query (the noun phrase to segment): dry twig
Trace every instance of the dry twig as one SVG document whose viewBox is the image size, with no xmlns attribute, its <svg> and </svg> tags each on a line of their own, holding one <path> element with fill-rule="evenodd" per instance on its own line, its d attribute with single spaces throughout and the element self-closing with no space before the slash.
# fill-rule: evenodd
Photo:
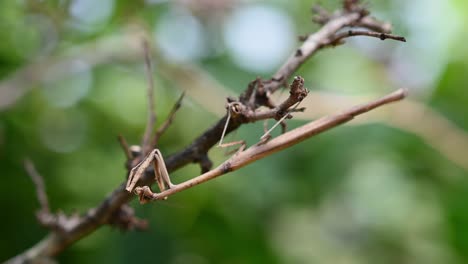
<svg viewBox="0 0 468 264">
<path fill-rule="evenodd" d="M 347 30 L 349 31 L 339 33 L 335 35 L 335 38 L 330 41 L 330 44 L 333 45 L 340 44 L 344 38 L 346 38 L 354 36 L 366 36 L 371 37 L 378 38 L 381 40 L 391 39 L 403 42 L 406 42 L 406 39 L 404 37 L 386 33 L 368 31 L 360 30 Z"/>
<path fill-rule="evenodd" d="M 126 140 L 122 135 L 118 135 L 118 140 L 125 155 L 127 159 L 128 160 L 134 159 L 133 158 L 133 156 Z"/>
<path fill-rule="evenodd" d="M 151 142 L 151 138 L 153 133 L 154 127 L 156 120 L 156 115 L 154 103 L 154 82 L 152 68 L 150 53 L 148 41 L 147 43 L 146 39 L 143 43 L 144 54 L 147 78 L 148 78 L 148 109 L 147 126 L 141 143 L 142 151 L 142 156 L 148 154 L 152 147 Z"/>
<path fill-rule="evenodd" d="M 273 76 L 270 82 L 265 84 L 265 88 L 271 92 L 278 90 L 284 84 L 285 80 L 295 72 L 304 62 L 318 51 L 333 42 L 339 32 L 344 29 L 350 27 L 361 27 L 375 32 L 374 34 L 382 33 L 391 34 L 391 24 L 381 22 L 369 16 L 368 11 L 361 6 L 359 2 L 350 4 L 344 1 L 345 9 L 332 15 L 320 8 L 315 7 L 312 11 L 317 13 L 320 18 L 313 21 L 320 22 L 324 25 L 320 30 L 308 36 L 300 36 L 303 43 L 287 60 Z"/>
<path fill-rule="evenodd" d="M 178 110 L 180 109 L 182 101 L 185 96 L 185 92 L 183 92 L 173 106 L 168 116 L 164 122 L 157 130 L 153 139 L 152 144 L 153 147 L 157 146 L 158 142 L 160 138 L 169 127 L 172 123 Z"/>
<path fill-rule="evenodd" d="M 54 214 L 51 212 L 47 196 L 45 189 L 45 185 L 42 177 L 36 169 L 34 165 L 31 160 L 25 158 L 24 165 L 25 169 L 29 176 L 30 176 L 36 187 L 37 197 L 41 208 L 36 212 L 36 216 L 39 223 L 45 227 L 49 228 L 57 232 L 61 233 L 65 233 L 68 227 L 73 225 L 78 218 L 79 220 L 79 215 L 72 215 L 71 217 L 67 217 L 66 215 L 61 212 Z"/>
<path fill-rule="evenodd" d="M 50 214 L 50 208 L 45 188 L 45 185 L 42 177 L 38 172 L 35 167 L 33 163 L 30 159 L 25 159 L 24 162 L 24 166 L 26 171 L 32 180 L 35 185 L 36 189 L 37 198 L 39 202 L 40 206 L 40 209 L 38 213 L 38 217 L 41 214 Z"/>
</svg>

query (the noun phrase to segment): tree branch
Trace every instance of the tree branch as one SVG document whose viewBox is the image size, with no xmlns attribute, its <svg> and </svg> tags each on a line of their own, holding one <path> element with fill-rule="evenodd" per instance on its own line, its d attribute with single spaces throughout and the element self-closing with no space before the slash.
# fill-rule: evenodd
<svg viewBox="0 0 468 264">
<path fill-rule="evenodd" d="M 127 202 L 135 196 L 125 190 L 125 183 L 122 183 L 118 188 L 108 195 L 102 203 L 96 207 L 89 210 L 86 214 L 70 224 L 62 233 L 52 229 L 49 235 L 23 253 L 11 259 L 6 263 L 25 263 L 32 260 L 47 259 L 60 253 L 75 242 L 93 232 L 102 225 L 113 223 L 117 214 Z M 255 93 L 255 107 L 269 104 L 269 95 L 283 86 L 297 69 L 309 58 L 322 48 L 344 27 L 359 26 L 376 31 L 383 30 L 386 24 L 381 24 L 360 10 L 352 10 L 343 10 L 329 18 L 319 31 L 307 37 L 304 43 L 289 58 L 270 80 L 258 83 Z M 403 97 L 401 90 L 400 93 L 370 104 L 361 106 L 339 115 L 320 119 L 301 128 L 293 130 L 280 136 L 261 146 L 254 146 L 235 156 L 219 167 L 183 184 L 179 185 L 180 187 L 168 190 L 163 196 L 167 196 L 183 188 L 187 188 L 196 184 L 203 179 L 217 177 L 216 173 L 232 171 L 270 154 L 297 143 L 307 138 L 348 121 L 357 115 L 389 102 L 399 96 Z M 167 170 L 171 172 L 191 162 L 199 162 L 205 171 L 212 166 L 206 154 L 218 141 L 225 125 L 227 116 L 224 116 L 197 138 L 187 147 L 181 151 L 165 158 Z M 234 118 L 228 125 L 226 133 L 234 131 L 249 119 Z M 140 180 L 139 185 L 150 185 L 154 182 L 152 169 Z M 152 129 L 150 117 L 147 125 Z M 143 140 L 143 148 L 147 141 Z M 154 109 L 150 105 L 148 109 Z"/>
</svg>

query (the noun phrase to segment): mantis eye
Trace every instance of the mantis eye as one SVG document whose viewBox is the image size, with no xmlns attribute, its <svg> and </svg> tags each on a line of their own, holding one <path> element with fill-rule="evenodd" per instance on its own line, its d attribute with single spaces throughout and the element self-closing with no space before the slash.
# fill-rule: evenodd
<svg viewBox="0 0 468 264">
<path fill-rule="evenodd" d="M 241 113 L 242 107 L 240 103 L 236 102 L 231 104 L 231 109 L 230 109 L 234 114 L 238 114 Z"/>
</svg>

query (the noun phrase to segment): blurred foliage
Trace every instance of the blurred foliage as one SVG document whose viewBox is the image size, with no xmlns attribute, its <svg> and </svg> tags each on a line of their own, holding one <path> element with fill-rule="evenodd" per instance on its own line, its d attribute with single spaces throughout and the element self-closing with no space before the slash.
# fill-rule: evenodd
<svg viewBox="0 0 468 264">
<path fill-rule="evenodd" d="M 225 42 L 225 25 L 232 14 L 246 9 L 272 12 L 281 24 L 271 24 L 267 32 L 284 27 L 283 39 L 311 32 L 319 27 L 311 24 L 309 10 L 314 1 L 245 1 L 229 0 L 179 1 L 67 0 L 63 1 L 1 0 L 0 8 L 0 165 L 2 177 L 0 207 L 4 215 L 1 223 L 0 260 L 5 260 L 35 244 L 48 232 L 36 222 L 34 213 L 38 206 L 33 185 L 21 166 L 24 157 L 30 157 L 44 177 L 52 209 L 67 212 L 83 212 L 96 205 L 125 179 L 124 156 L 115 137 L 121 133 L 133 144 L 138 143 L 145 127 L 146 113 L 145 99 L 146 79 L 140 50 L 136 50 L 132 58 L 100 60 L 98 53 L 80 61 L 80 51 L 91 50 L 99 41 L 120 36 L 137 25 L 150 33 L 155 46 L 162 49 L 155 59 L 156 103 L 160 124 L 182 90 L 191 88 L 179 86 L 160 72 L 166 61 L 174 66 L 192 64 L 207 72 L 231 90 L 229 95 L 238 94 L 255 76 L 269 77 L 286 57 L 259 68 L 248 68 L 235 55 L 258 44 L 274 52 L 277 40 L 239 39 L 240 51 Z M 132 201 L 138 216 L 149 219 L 150 229 L 146 232 L 122 232 L 106 226 L 75 244 L 57 259 L 65 263 L 118 263 L 139 262 L 196 263 L 468 263 L 468 172 L 456 165 L 414 134 L 376 124 L 353 127 L 344 126 L 261 161 L 230 175 L 175 195 L 168 201 L 142 206 Z M 379 41 L 375 39 L 353 39 L 345 46 L 323 51 L 301 68 L 300 72 L 311 89 L 327 89 L 346 94 L 382 93 L 403 85 L 410 88 L 413 98 L 427 104 L 464 129 L 468 129 L 468 104 L 467 79 L 468 51 L 466 47 L 468 2 L 459 0 L 411 1 L 380 1 L 367 1 L 373 14 L 394 24 L 396 34 L 405 35 L 409 41 L 405 44 Z M 165 155 L 179 151 L 218 118 L 204 107 L 204 103 L 188 97 L 171 128 L 162 138 L 160 148 Z M 244 126 L 230 138 L 255 142 L 262 133 L 262 124 Z M 198 166 L 190 165 L 172 174 L 177 182 L 199 174 Z M 64 60 L 72 53 L 79 57 L 50 70 L 46 59 Z M 217 164 L 223 160 L 223 150 L 213 150 L 211 154 Z M 337 9 L 340 1 L 326 1 L 326 8 Z M 113 50 L 119 42 L 109 42 L 104 50 Z M 250 56 L 254 63 L 262 63 L 263 57 Z M 255 27 L 261 16 L 246 23 Z M 295 43 L 285 44 L 288 52 L 294 50 Z M 206 90 L 206 103 L 215 99 Z M 288 126 L 295 127 L 303 122 L 291 121 Z M 23 70 L 34 63 L 33 71 Z M 184 21 L 173 29 L 174 21 Z"/>
</svg>

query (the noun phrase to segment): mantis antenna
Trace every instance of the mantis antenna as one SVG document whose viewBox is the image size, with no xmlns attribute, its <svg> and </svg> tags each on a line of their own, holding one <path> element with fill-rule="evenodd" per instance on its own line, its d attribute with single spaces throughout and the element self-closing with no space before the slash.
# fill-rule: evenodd
<svg viewBox="0 0 468 264">
<path fill-rule="evenodd" d="M 227 117 L 224 128 L 222 133 L 221 138 L 219 142 L 218 147 L 223 147 L 223 143 L 222 143 L 228 126 L 231 116 L 231 104 L 228 104 L 228 112 Z"/>
</svg>

